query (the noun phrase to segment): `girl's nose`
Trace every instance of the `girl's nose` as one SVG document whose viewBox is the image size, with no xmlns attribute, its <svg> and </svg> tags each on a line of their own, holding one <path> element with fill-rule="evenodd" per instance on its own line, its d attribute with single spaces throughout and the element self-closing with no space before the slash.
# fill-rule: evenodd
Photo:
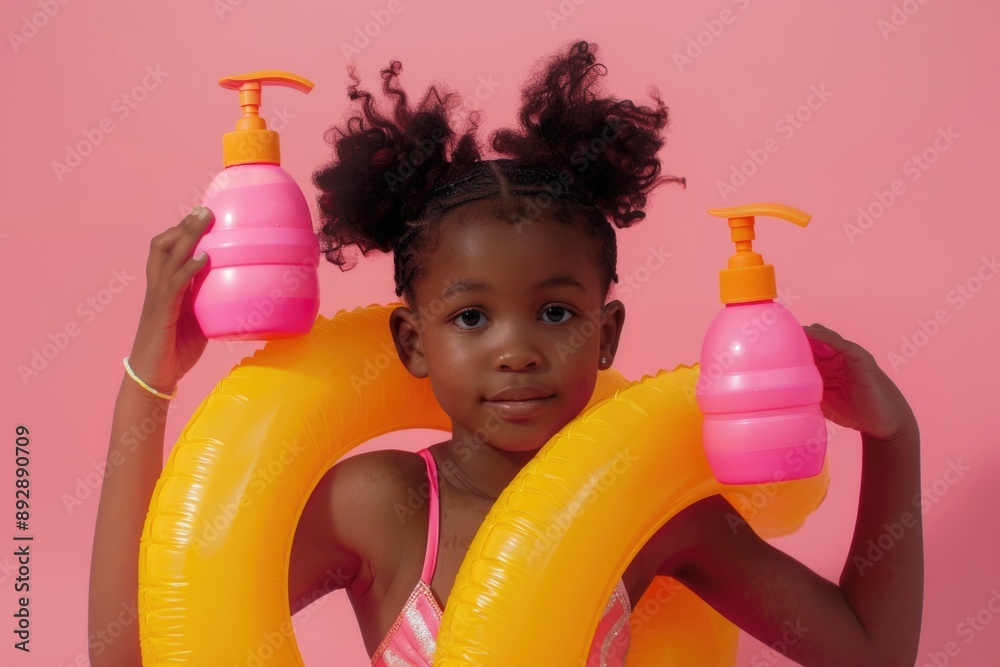
<svg viewBox="0 0 1000 667">
<path fill-rule="evenodd" d="M 507 370 L 518 371 L 539 368 L 542 364 L 542 355 L 539 349 L 523 338 L 511 337 L 498 347 L 494 359 L 494 366 L 499 370 Z"/>
<path fill-rule="evenodd" d="M 500 370 L 511 370 L 515 371 L 526 370 L 536 368 L 541 365 L 540 358 L 537 354 L 509 352 L 497 357 L 496 367 Z"/>
</svg>

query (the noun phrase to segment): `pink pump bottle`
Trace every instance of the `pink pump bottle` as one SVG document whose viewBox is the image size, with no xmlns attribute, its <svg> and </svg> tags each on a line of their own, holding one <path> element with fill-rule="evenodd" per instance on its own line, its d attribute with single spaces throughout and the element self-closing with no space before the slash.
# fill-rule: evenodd
<svg viewBox="0 0 1000 667">
<path fill-rule="evenodd" d="M 806 336 L 799 323 L 784 305 L 774 300 L 777 296 L 773 265 L 764 264 L 762 256 L 752 250 L 755 215 L 768 215 L 806 227 L 811 217 L 803 211 L 778 203 L 759 203 L 706 211 L 712 215 L 728 219 L 736 251 L 720 274 L 721 301 L 726 305 L 711 321 L 700 353 L 700 374 L 695 393 L 703 418 L 703 442 L 708 462 L 719 483 L 746 484 L 806 478 L 820 473 L 824 462 L 827 438 L 826 423 L 820 407 L 823 393 L 823 383 Z"/>
<path fill-rule="evenodd" d="M 280 165 L 279 135 L 259 115 L 263 85 L 283 85 L 307 93 L 314 87 L 310 81 L 287 72 L 267 70 L 222 78 L 218 83 L 225 88 L 238 91 L 243 112 L 234 131 L 223 135 L 224 170 L 216 176 L 200 204 L 212 210 L 216 218 L 195 249 L 194 256 L 205 250 L 209 260 L 192 282 L 194 313 L 205 336 L 219 340 L 268 340 L 298 336 L 311 330 L 319 309 L 319 243 L 312 226 L 311 212 L 300 187 Z"/>
</svg>

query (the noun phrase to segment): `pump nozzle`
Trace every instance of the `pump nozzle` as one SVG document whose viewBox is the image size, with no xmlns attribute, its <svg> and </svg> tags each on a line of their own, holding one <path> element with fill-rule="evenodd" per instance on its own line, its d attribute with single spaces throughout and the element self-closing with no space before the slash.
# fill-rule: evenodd
<svg viewBox="0 0 1000 667">
<path fill-rule="evenodd" d="M 278 133 L 267 128 L 265 120 L 259 116 L 259 108 L 261 104 L 261 90 L 263 85 L 280 85 L 293 88 L 307 94 L 311 91 L 314 85 L 311 81 L 289 72 L 274 70 L 263 70 L 220 78 L 219 83 L 223 88 L 239 91 L 240 105 L 243 111 L 241 118 L 237 121 L 235 131 L 226 133 L 223 139 L 224 165 L 228 167 L 236 164 L 251 163 L 280 164 L 280 146 Z"/>
<path fill-rule="evenodd" d="M 711 209 L 706 212 L 711 215 L 728 219 L 731 232 L 731 239 L 736 245 L 736 254 L 729 258 L 728 268 L 720 271 L 720 289 L 722 302 L 728 304 L 774 299 L 777 295 L 773 265 L 764 264 L 762 256 L 752 250 L 752 241 L 755 237 L 754 228 L 755 221 L 754 216 L 761 215 L 784 219 L 803 227 L 812 219 L 808 213 L 787 205 L 771 202 L 763 202 L 718 209 Z"/>
</svg>

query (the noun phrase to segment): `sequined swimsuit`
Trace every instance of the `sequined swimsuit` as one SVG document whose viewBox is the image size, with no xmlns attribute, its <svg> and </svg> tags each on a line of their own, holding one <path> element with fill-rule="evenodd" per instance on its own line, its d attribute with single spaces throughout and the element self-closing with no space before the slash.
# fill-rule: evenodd
<svg viewBox="0 0 1000 667">
<path fill-rule="evenodd" d="M 435 569 L 438 545 L 439 523 L 439 493 L 436 465 L 428 448 L 418 452 L 425 460 L 430 485 L 428 537 L 421 576 L 399 615 L 372 657 L 372 667 L 431 667 L 438 633 L 443 613 L 430 585 Z M 623 667 L 630 640 L 628 620 L 632 611 L 624 582 L 620 580 L 604 610 L 591 645 L 586 665 L 590 667 Z"/>
</svg>

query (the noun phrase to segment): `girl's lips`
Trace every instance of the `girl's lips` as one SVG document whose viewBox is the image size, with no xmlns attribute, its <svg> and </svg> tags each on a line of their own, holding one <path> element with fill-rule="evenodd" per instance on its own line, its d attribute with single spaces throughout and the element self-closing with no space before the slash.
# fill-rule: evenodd
<svg viewBox="0 0 1000 667">
<path fill-rule="evenodd" d="M 512 386 L 505 388 L 486 397 L 485 400 L 495 402 L 501 402 L 522 401 L 549 397 L 552 393 L 541 388 L 528 385 Z"/>
<path fill-rule="evenodd" d="M 538 415 L 547 407 L 547 404 L 552 397 L 548 397 L 527 399 L 528 400 L 509 400 L 485 401 L 486 405 L 504 419 L 513 420 L 518 420 L 529 419 Z"/>
</svg>

